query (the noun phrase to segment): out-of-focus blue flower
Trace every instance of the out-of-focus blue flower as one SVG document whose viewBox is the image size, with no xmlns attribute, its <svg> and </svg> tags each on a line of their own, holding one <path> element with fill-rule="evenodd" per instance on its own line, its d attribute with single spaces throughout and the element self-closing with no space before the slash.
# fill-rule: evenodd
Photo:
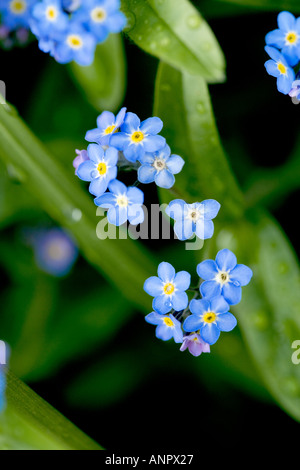
<svg viewBox="0 0 300 470">
<path fill-rule="evenodd" d="M 80 164 L 88 160 L 89 160 L 89 158 L 87 150 L 80 150 L 76 149 L 76 153 L 77 155 L 73 161 L 73 166 L 75 169 L 75 173 L 77 176 L 77 170 Z"/>
<path fill-rule="evenodd" d="M 115 179 L 109 183 L 108 187 L 109 191 L 101 196 L 96 198 L 94 202 L 97 206 L 108 209 L 107 216 L 108 222 L 113 225 L 120 226 L 128 220 L 131 225 L 138 225 L 144 221 L 144 212 L 142 206 L 144 202 L 144 193 L 139 189 L 135 187 L 131 187 L 127 188 L 123 183 Z"/>
<path fill-rule="evenodd" d="M 12 31 L 22 27 L 29 28 L 29 21 L 31 17 L 31 10 L 34 5 L 39 1 L 37 0 L 0 0 L 0 11 L 2 18 L 2 23 L 8 28 Z"/>
<path fill-rule="evenodd" d="M 205 280 L 200 287 L 200 291 L 203 297 L 210 298 L 221 294 L 230 305 L 234 305 L 240 302 L 242 295 L 242 286 L 246 286 L 251 280 L 253 273 L 251 269 L 245 265 L 241 264 L 237 264 L 237 257 L 228 249 L 219 250 L 215 260 L 206 260 L 197 265 L 197 272 L 200 277 Z"/>
<path fill-rule="evenodd" d="M 125 118 L 126 113 L 126 109 L 124 106 L 117 115 L 116 118 L 113 113 L 108 111 L 104 111 L 97 119 L 97 128 L 90 130 L 86 133 L 85 139 L 89 142 L 95 142 L 101 145 L 109 145 L 111 137 L 120 127 L 123 123 Z"/>
<path fill-rule="evenodd" d="M 121 127 L 121 131 L 111 136 L 110 144 L 123 152 L 126 159 L 131 162 L 135 162 L 144 156 L 146 152 L 151 153 L 155 152 L 163 148 L 166 144 L 166 139 L 157 134 L 163 129 L 163 122 L 157 117 L 148 118 L 141 123 L 140 120 L 136 114 L 129 112 L 126 115 L 123 125 Z"/>
<path fill-rule="evenodd" d="M 95 196 L 100 196 L 105 193 L 110 182 L 116 178 L 117 174 L 118 151 L 114 148 L 110 147 L 105 150 L 98 144 L 89 144 L 87 151 L 89 159 L 79 165 L 76 172 L 77 176 L 84 181 L 90 181 L 89 192 Z"/>
<path fill-rule="evenodd" d="M 284 11 L 278 14 L 278 26 L 279 28 L 270 32 L 266 36 L 266 45 L 275 47 L 281 51 L 290 66 L 294 66 L 297 65 L 300 59 L 300 18 L 296 19 L 292 13 Z"/>
<path fill-rule="evenodd" d="M 126 24 L 126 17 L 120 10 L 120 0 L 84 0 L 81 7 L 76 12 L 74 15 L 74 20 L 84 25 L 96 38 L 97 42 L 101 42 L 105 41 L 110 33 L 118 33 L 122 31 Z"/>
<path fill-rule="evenodd" d="M 78 249 L 72 239 L 61 228 L 53 228 L 51 229 L 45 229 L 33 231 L 28 235 L 28 241 L 32 244 L 35 254 L 35 260 L 40 269 L 56 277 L 62 277 L 68 274 L 71 270 L 78 256 Z"/>
<path fill-rule="evenodd" d="M 154 298 L 152 305 L 153 309 L 157 311 L 160 314 L 165 314 L 169 312 L 173 309 L 177 311 L 184 310 L 188 304 L 188 296 L 185 291 L 190 287 L 191 277 L 189 273 L 185 271 L 181 271 L 176 274 L 174 267 L 169 262 L 161 262 L 158 267 L 158 277 L 154 276 L 147 279 L 144 284 L 144 291 Z"/>
<path fill-rule="evenodd" d="M 57 32 L 66 31 L 69 23 L 69 16 L 63 11 L 60 0 L 44 0 L 36 4 L 33 8 L 31 13 L 32 17 L 30 24 L 33 31 L 36 36 L 41 37 L 41 36 L 46 37 L 50 39 L 56 39 Z"/>
<path fill-rule="evenodd" d="M 94 35 L 87 31 L 79 24 L 73 20 L 71 20 L 67 30 L 62 37 L 58 37 L 52 54 L 57 62 L 64 64 L 74 61 L 80 65 L 85 66 L 91 65 L 94 59 L 95 49 L 97 44 Z"/>
<path fill-rule="evenodd" d="M 168 315 L 162 315 L 156 312 L 152 312 L 146 316 L 145 319 L 149 324 L 157 325 L 156 332 L 155 331 L 156 337 L 164 341 L 169 341 L 172 337 L 176 343 L 182 343 L 183 339 L 183 333 L 181 328 L 181 324 L 172 314 Z"/>
<path fill-rule="evenodd" d="M 277 78 L 277 87 L 278 91 L 286 95 L 291 91 L 293 83 L 295 79 L 295 73 L 293 69 L 288 65 L 287 61 L 283 55 L 274 47 L 266 46 L 265 49 L 271 59 L 265 62 L 265 67 L 269 75 Z"/>
<path fill-rule="evenodd" d="M 179 155 L 171 155 L 171 148 L 167 145 L 159 151 L 152 153 L 145 153 L 139 160 L 141 164 L 138 170 L 138 179 L 140 182 L 145 184 L 155 182 L 157 186 L 168 189 L 174 185 L 175 181 L 174 174 L 178 174 L 182 169 L 185 162 Z"/>
<path fill-rule="evenodd" d="M 184 201 L 180 199 L 172 200 L 166 209 L 166 214 L 175 220 L 174 229 L 175 233 L 179 240 L 187 240 L 195 233 L 200 239 L 204 240 L 212 237 L 214 232 L 214 226 L 212 219 L 216 217 L 221 207 L 217 201 L 212 199 L 206 200 L 200 203 L 198 202 L 192 204 L 188 204 Z"/>
<path fill-rule="evenodd" d="M 289 94 L 289 95 L 291 98 L 295 98 L 296 100 L 300 101 L 300 72 L 298 72 L 296 76 L 295 80 L 292 85 L 292 88 Z"/>
<path fill-rule="evenodd" d="M 204 341 L 198 333 L 192 333 L 194 334 L 190 334 L 183 337 L 183 342 L 181 348 L 180 346 L 180 351 L 185 351 L 187 348 L 192 355 L 197 357 L 203 353 L 210 353 L 210 345 Z"/>
<path fill-rule="evenodd" d="M 4 368 L 1 364 L 0 366 L 0 413 L 4 410 L 5 406 L 5 397 L 6 381 L 6 377 L 5 373 Z"/>
<path fill-rule="evenodd" d="M 199 330 L 201 338 L 210 345 L 214 344 L 218 340 L 221 331 L 228 332 L 232 330 L 237 324 L 236 318 L 229 312 L 229 306 L 223 296 L 217 296 L 210 299 L 201 299 L 197 300 L 195 299 L 191 300 L 189 308 L 192 314 L 186 318 L 183 324 L 183 329 L 187 332 L 194 332 Z"/>
<path fill-rule="evenodd" d="M 65 10 L 70 13 L 75 12 L 81 5 L 83 0 L 63 0 L 62 3 L 64 10 Z"/>
</svg>

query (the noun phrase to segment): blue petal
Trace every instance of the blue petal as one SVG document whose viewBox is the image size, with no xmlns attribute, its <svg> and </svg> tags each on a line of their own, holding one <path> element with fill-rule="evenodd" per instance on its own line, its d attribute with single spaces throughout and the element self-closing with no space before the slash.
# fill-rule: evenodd
<svg viewBox="0 0 300 470">
<path fill-rule="evenodd" d="M 166 169 L 163 169 L 157 173 L 155 177 L 155 181 L 156 185 L 162 188 L 169 189 L 173 186 L 175 182 L 175 178 L 171 172 Z"/>
<path fill-rule="evenodd" d="M 292 88 L 292 84 L 294 80 L 289 77 L 284 75 L 280 75 L 277 80 L 277 85 L 278 91 L 286 95 L 290 92 Z"/>
<path fill-rule="evenodd" d="M 141 158 L 142 158 L 145 152 L 142 142 L 138 144 L 130 144 L 124 151 L 124 157 L 129 161 L 134 163 Z"/>
<path fill-rule="evenodd" d="M 162 319 L 161 315 L 156 312 L 152 312 L 147 315 L 146 315 L 145 319 L 147 323 L 151 324 L 156 325 L 160 324 Z"/>
<path fill-rule="evenodd" d="M 237 264 L 237 260 L 236 257 L 233 252 L 232 252 L 228 249 L 224 249 L 220 251 L 219 251 L 216 257 L 216 263 L 218 267 L 221 271 L 229 271 L 233 269 Z"/>
<path fill-rule="evenodd" d="M 264 64 L 267 72 L 270 75 L 277 78 L 280 76 L 280 72 L 278 68 L 277 63 L 270 59 Z"/>
<path fill-rule="evenodd" d="M 209 301 L 205 299 L 201 299 L 197 300 L 196 299 L 192 299 L 189 306 L 191 313 L 199 316 L 202 315 L 209 310 L 210 306 L 210 305 Z"/>
<path fill-rule="evenodd" d="M 181 221 L 177 219 L 174 225 L 174 231 L 178 239 L 182 241 L 190 239 L 194 232 L 194 224 L 192 220 L 185 220 Z"/>
<path fill-rule="evenodd" d="M 185 271 L 179 271 L 175 276 L 174 280 L 174 284 L 177 289 L 181 291 L 185 291 L 190 287 L 191 279 L 191 274 Z"/>
<path fill-rule="evenodd" d="M 183 331 L 182 331 L 180 322 L 179 322 L 171 315 L 169 316 L 175 320 L 172 321 L 174 321 L 176 326 L 175 327 L 173 330 L 173 336 L 175 343 L 182 343 L 183 341 Z"/>
<path fill-rule="evenodd" d="M 125 117 L 124 122 L 121 127 L 121 131 L 122 133 L 131 134 L 139 129 L 140 125 L 140 120 L 137 115 L 131 112 L 128 112 Z"/>
<path fill-rule="evenodd" d="M 127 20 L 125 16 L 121 11 L 117 11 L 117 12 L 107 18 L 107 26 L 110 32 L 113 33 L 120 33 L 126 25 L 127 21 Z"/>
<path fill-rule="evenodd" d="M 158 275 L 161 280 L 166 283 L 171 282 L 174 280 L 176 272 L 174 268 L 170 263 L 166 262 L 161 262 L 158 267 Z"/>
<path fill-rule="evenodd" d="M 167 167 L 173 174 L 177 174 L 180 173 L 185 163 L 185 162 L 182 157 L 181 157 L 177 155 L 172 155 L 167 161 Z"/>
<path fill-rule="evenodd" d="M 226 313 L 218 315 L 217 321 L 217 325 L 220 330 L 226 332 L 232 331 L 237 324 L 237 321 L 235 317 L 229 312 L 227 313 Z"/>
<path fill-rule="evenodd" d="M 220 331 L 218 327 L 213 323 L 209 323 L 211 324 L 206 324 L 202 327 L 200 329 L 200 334 L 203 340 L 207 343 L 211 345 L 215 343 L 218 339 L 220 335 Z"/>
<path fill-rule="evenodd" d="M 216 276 L 218 273 L 218 269 L 215 261 L 213 260 L 206 260 L 197 265 L 197 272 L 198 276 L 207 281 L 209 280 L 213 280 Z"/>
<path fill-rule="evenodd" d="M 202 296 L 208 298 L 208 299 L 221 294 L 221 290 L 222 291 L 220 283 L 219 283 L 215 281 L 205 281 L 201 284 L 200 289 L 200 291 Z"/>
<path fill-rule="evenodd" d="M 166 341 L 170 340 L 173 336 L 173 328 L 171 327 L 169 327 L 165 324 L 160 324 L 162 325 L 158 325 L 156 329 L 156 337 L 161 340 Z"/>
<path fill-rule="evenodd" d="M 201 240 L 205 240 L 211 238 L 212 238 L 214 231 L 214 223 L 210 220 L 202 220 L 200 219 L 196 224 L 196 231 L 195 229 L 196 234 Z"/>
<path fill-rule="evenodd" d="M 285 36 L 283 32 L 279 29 L 277 29 L 272 31 L 267 34 L 265 39 L 266 41 L 267 46 L 268 45 L 277 47 L 278 49 L 282 49 L 285 43 Z"/>
<path fill-rule="evenodd" d="M 97 125 L 99 129 L 103 131 L 109 127 L 113 125 L 115 125 L 115 117 L 113 113 L 109 111 L 104 111 L 98 116 L 97 121 Z"/>
<path fill-rule="evenodd" d="M 138 188 L 134 187 L 129 187 L 127 192 L 127 196 L 129 200 L 130 204 L 142 205 L 144 202 L 144 195 L 143 191 Z"/>
<path fill-rule="evenodd" d="M 142 165 L 147 164 L 152 165 L 155 159 L 155 155 L 157 154 L 149 153 L 145 153 L 139 160 L 139 161 Z"/>
<path fill-rule="evenodd" d="M 105 162 L 111 166 L 116 166 L 118 161 L 118 158 L 119 154 L 117 149 L 113 147 L 109 147 L 105 152 L 105 156 L 104 158 Z"/>
<path fill-rule="evenodd" d="M 115 179 L 109 183 L 109 190 L 113 193 L 117 195 L 120 195 L 127 194 L 127 188 L 124 183 L 120 182 L 119 180 Z"/>
<path fill-rule="evenodd" d="M 189 332 L 193 332 L 199 330 L 200 328 L 203 323 L 201 317 L 200 317 L 197 315 L 189 315 L 185 320 L 183 324 L 183 327 L 184 331 Z"/>
<path fill-rule="evenodd" d="M 115 195 L 109 192 L 107 193 L 106 193 L 101 196 L 97 197 L 94 201 L 96 205 L 101 207 L 109 209 L 109 208 L 114 207 L 116 203 L 116 199 Z"/>
<path fill-rule="evenodd" d="M 230 279 L 233 281 L 237 281 L 239 282 L 241 286 L 246 286 L 250 281 L 253 275 L 253 273 L 251 269 L 247 266 L 242 264 L 238 264 L 231 272 L 230 275 Z"/>
<path fill-rule="evenodd" d="M 204 210 L 204 218 L 205 220 L 209 220 L 213 219 L 217 216 L 221 206 L 219 202 L 215 200 L 211 199 L 207 199 L 209 200 L 204 200 L 201 204 L 201 208 L 205 209 Z"/>
<path fill-rule="evenodd" d="M 103 195 L 107 189 L 108 183 L 108 179 L 105 177 L 98 177 L 100 178 L 93 179 L 91 183 L 90 182 L 89 191 L 90 193 L 97 197 Z"/>
<path fill-rule="evenodd" d="M 232 282 L 229 282 L 223 286 L 222 290 L 222 294 L 227 302 L 231 305 L 235 305 L 239 303 L 241 301 L 242 293 L 242 288 L 239 286 L 234 285 Z"/>
<path fill-rule="evenodd" d="M 76 173 L 79 178 L 84 181 L 91 181 L 92 179 L 91 173 L 95 170 L 95 163 L 91 161 L 85 161 L 78 166 L 77 171 Z"/>
<path fill-rule="evenodd" d="M 188 294 L 187 296 L 186 292 L 175 292 L 172 296 L 172 300 L 171 300 L 174 310 L 179 311 L 183 310 L 187 307 L 188 303 Z"/>
<path fill-rule="evenodd" d="M 151 296 L 155 297 L 163 294 L 163 285 L 162 280 L 155 276 L 152 276 L 145 281 L 144 285 L 143 289 L 144 287 L 145 292 Z"/>
<path fill-rule="evenodd" d="M 210 299 L 210 309 L 211 311 L 216 313 L 221 314 L 228 312 L 229 308 L 229 305 L 221 294 Z"/>
<path fill-rule="evenodd" d="M 282 50 L 282 53 L 286 59 L 289 65 L 293 67 L 297 65 L 299 61 L 298 53 L 298 49 L 297 45 L 292 46 L 290 45 L 286 45 L 288 46 L 284 46 Z"/>
<path fill-rule="evenodd" d="M 115 124 L 116 128 L 118 128 L 123 124 L 126 114 L 127 108 L 125 107 L 123 107 L 119 112 L 116 117 Z"/>
<path fill-rule="evenodd" d="M 165 210 L 166 214 L 170 217 L 176 220 L 178 219 L 182 221 L 183 223 L 184 217 L 184 209 L 186 205 L 185 201 L 180 199 L 176 199 L 176 200 L 171 201 Z"/>
<path fill-rule="evenodd" d="M 140 130 L 145 134 L 148 134 L 153 135 L 157 134 L 161 131 L 163 127 L 163 123 L 160 118 L 156 117 L 152 117 L 147 119 L 142 122 L 140 126 Z"/>
<path fill-rule="evenodd" d="M 96 142 L 100 144 L 102 141 L 103 137 L 102 132 L 99 128 L 97 128 L 87 131 L 86 135 L 85 136 L 85 140 L 89 142 Z M 106 136 L 109 137 L 111 136 Z"/>
<path fill-rule="evenodd" d="M 282 58 L 282 54 L 275 48 L 270 46 L 265 46 L 265 50 L 271 58 L 272 59 L 276 62 L 281 61 L 283 57 Z"/>
<path fill-rule="evenodd" d="M 131 225 L 136 225 L 140 224 L 144 222 L 145 216 L 143 208 L 140 204 L 131 204 L 128 208 L 128 220 Z"/>
<path fill-rule="evenodd" d="M 159 135 L 149 135 L 143 140 L 145 152 L 155 152 L 159 150 L 165 146 L 166 144 L 166 139 L 163 137 Z"/>
<path fill-rule="evenodd" d="M 153 301 L 152 305 L 154 310 L 161 314 L 166 314 L 172 310 L 172 305 L 171 305 L 169 297 L 168 297 L 165 295 L 159 295 L 153 299 Z"/>
<path fill-rule="evenodd" d="M 127 221 L 127 208 L 117 206 L 115 207 L 110 208 L 107 214 L 107 218 L 109 223 L 114 225 L 119 226 L 123 224 Z"/>
<path fill-rule="evenodd" d="M 294 16 L 294 15 L 289 12 L 285 11 L 284 11 L 280 13 L 279 14 L 277 19 L 278 21 L 278 25 L 280 29 L 287 33 L 288 32 L 295 29 L 296 24 L 296 20 Z"/>
<path fill-rule="evenodd" d="M 113 134 L 110 139 L 110 145 L 114 147 L 119 150 L 123 150 L 122 151 L 127 148 L 130 143 L 130 138 L 125 133 L 119 132 L 114 134 Z"/>
<path fill-rule="evenodd" d="M 155 176 L 157 172 L 157 171 L 152 165 L 148 164 L 144 164 L 138 168 L 138 179 L 141 183 L 146 184 L 154 182 Z"/>
<path fill-rule="evenodd" d="M 89 145 L 87 149 L 90 160 L 96 163 L 96 164 L 103 160 L 104 156 L 104 151 L 102 147 L 100 145 L 92 143 L 92 144 Z"/>
</svg>

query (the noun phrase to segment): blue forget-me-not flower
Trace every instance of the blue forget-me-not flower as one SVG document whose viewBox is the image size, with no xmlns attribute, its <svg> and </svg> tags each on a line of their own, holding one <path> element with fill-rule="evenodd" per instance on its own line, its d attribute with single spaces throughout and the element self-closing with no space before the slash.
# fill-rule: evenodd
<svg viewBox="0 0 300 470">
<path fill-rule="evenodd" d="M 96 142 L 101 145 L 109 145 L 111 137 L 120 127 L 123 123 L 125 118 L 126 113 L 126 109 L 124 106 L 119 112 L 116 117 L 112 112 L 108 111 L 104 111 L 98 116 L 97 121 L 97 128 L 90 130 L 86 133 L 85 139 L 89 142 Z"/>
<path fill-rule="evenodd" d="M 181 324 L 172 314 L 166 315 L 162 315 L 156 312 L 152 312 L 146 316 L 145 319 L 149 324 L 157 325 L 156 330 L 156 337 L 164 341 L 169 341 L 172 337 L 176 343 L 182 343 L 183 339 L 183 333 L 181 328 Z"/>
<path fill-rule="evenodd" d="M 290 66 L 296 66 L 300 60 L 300 18 L 295 19 L 294 15 L 286 11 L 284 11 L 278 14 L 278 28 L 270 32 L 266 35 L 266 44 L 269 46 L 275 47 L 280 50 Z"/>
</svg>

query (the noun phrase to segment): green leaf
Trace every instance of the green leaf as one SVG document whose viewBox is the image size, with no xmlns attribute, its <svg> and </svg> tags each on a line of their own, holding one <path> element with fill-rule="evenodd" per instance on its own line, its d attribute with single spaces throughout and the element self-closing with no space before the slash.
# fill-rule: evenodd
<svg viewBox="0 0 300 470">
<path fill-rule="evenodd" d="M 15 377 L 11 371 L 7 372 L 7 405 L 6 409 L 0 416 L 0 450 L 101 450 L 101 447 L 88 437 L 69 421 L 43 400 L 21 381 Z"/>
<path fill-rule="evenodd" d="M 245 7 L 247 6 L 254 7 L 258 9 L 276 11 L 282 11 L 286 10 L 290 11 L 294 13 L 300 13 L 300 5 L 298 0 L 212 0 L 212 3 L 228 3 L 237 5 Z"/>
<path fill-rule="evenodd" d="M 122 9 L 127 17 L 127 27 L 124 31 L 137 45 L 149 53 L 182 71 L 187 71 L 192 74 L 203 76 L 208 82 L 222 82 L 225 78 L 225 60 L 221 49 L 212 31 L 198 11 L 188 0 L 177 1 L 171 0 L 122 0 Z"/>
<path fill-rule="evenodd" d="M 158 70 L 155 94 L 154 114 L 160 117 L 164 123 L 164 127 L 162 133 L 171 147 L 172 153 L 181 155 L 186 162 L 181 173 L 176 176 L 176 184 L 169 193 L 181 197 L 189 202 L 195 202 L 195 200 L 211 198 L 218 200 L 222 206 L 220 216 L 239 217 L 243 210 L 243 196 L 236 182 L 221 145 L 215 122 L 208 89 L 203 78 L 180 73 L 162 62 Z"/>
<path fill-rule="evenodd" d="M 12 107 L 2 105 L 0 109 L 0 157 L 7 163 L 11 163 L 24 174 L 24 184 L 39 201 L 40 206 L 55 220 L 63 227 L 71 232 L 77 241 L 84 255 L 91 264 L 98 268 L 105 277 L 117 287 L 120 292 L 135 305 L 144 308 L 145 300 L 148 296 L 143 290 L 143 281 L 156 271 L 157 264 L 151 255 L 137 242 L 130 239 L 117 240 L 108 238 L 100 240 L 97 235 L 105 238 L 104 229 L 99 227 L 96 234 L 97 224 L 96 207 L 86 191 L 82 189 L 79 180 L 64 170 L 52 155 L 48 153 L 43 146 L 22 121 Z"/>
<path fill-rule="evenodd" d="M 243 288 L 243 301 L 232 309 L 236 315 L 245 340 L 262 378 L 267 388 L 281 407 L 296 419 L 300 420 L 300 367 L 292 363 L 292 341 L 300 339 L 300 320 L 299 316 L 300 294 L 300 273 L 299 264 L 291 246 L 281 228 L 266 214 L 255 211 L 248 219 L 232 226 L 224 228 L 217 241 L 217 249 L 227 247 L 233 250 L 236 254 L 240 263 L 251 265 L 254 275 L 249 285 Z"/>
<path fill-rule="evenodd" d="M 126 83 L 126 65 L 122 37 L 112 33 L 105 42 L 97 46 L 94 62 L 91 66 L 85 67 L 80 66 L 74 62 L 70 66 L 71 74 L 75 82 L 84 93 L 88 101 L 96 110 L 101 111 L 105 110 L 116 111 L 120 106 L 125 95 Z"/>
</svg>

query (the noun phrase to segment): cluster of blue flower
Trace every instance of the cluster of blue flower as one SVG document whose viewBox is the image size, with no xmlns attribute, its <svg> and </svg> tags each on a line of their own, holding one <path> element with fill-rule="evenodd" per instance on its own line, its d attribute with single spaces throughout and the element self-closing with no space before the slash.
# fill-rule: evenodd
<svg viewBox="0 0 300 470">
<path fill-rule="evenodd" d="M 144 284 L 144 289 L 150 296 L 154 297 L 152 305 L 153 311 L 145 317 L 146 321 L 151 324 L 156 325 L 156 337 L 165 341 L 173 338 L 176 343 L 181 343 L 180 351 L 188 349 L 192 355 L 198 356 L 203 352 L 210 352 L 210 348 L 218 339 L 221 332 L 229 332 L 236 326 L 237 322 L 235 317 L 229 311 L 231 305 L 236 305 L 241 301 L 242 293 L 242 286 L 246 286 L 250 281 L 253 274 L 251 269 L 245 265 L 237 263 L 237 258 L 229 249 L 224 249 L 218 252 L 215 260 L 206 260 L 197 265 L 197 275 L 204 280 L 199 287 L 190 289 L 191 275 L 185 271 L 176 272 L 173 266 L 165 261 L 158 265 L 158 277 L 154 276 L 147 279 Z M 188 290 L 195 294 L 189 302 Z"/>
<path fill-rule="evenodd" d="M 269 75 L 277 78 L 277 85 L 278 91 L 286 95 L 288 94 L 292 97 L 296 97 L 300 101 L 300 75 L 299 71 L 300 59 L 300 17 L 296 19 L 294 15 L 287 11 L 283 11 L 278 16 L 278 28 L 270 32 L 266 35 L 266 45 L 265 49 L 271 59 L 265 63 L 265 67 Z"/>
<path fill-rule="evenodd" d="M 2 19 L 0 33 L 0 38 L 11 41 L 11 33 L 15 31 L 17 36 L 23 32 L 23 37 L 30 30 L 37 38 L 39 42 L 39 48 L 44 52 L 48 53 L 55 58 L 57 62 L 65 64 L 74 60 L 79 64 L 85 66 L 90 65 L 93 61 L 97 44 L 104 42 L 110 33 L 120 33 L 126 25 L 126 17 L 120 10 L 120 0 L 0 0 L 0 11 Z"/>
<path fill-rule="evenodd" d="M 184 161 L 179 155 L 171 155 L 171 149 L 166 143 L 166 139 L 159 134 L 163 127 L 162 121 L 157 117 L 152 117 L 141 122 L 136 114 L 129 112 L 123 107 L 116 116 L 109 111 L 105 111 L 97 118 L 97 128 L 87 131 L 85 138 L 90 143 L 87 150 L 77 151 L 78 154 L 73 163 L 76 175 L 82 180 L 90 182 L 89 191 L 95 198 L 95 205 L 109 210 L 107 216 L 109 223 L 119 226 L 128 220 L 133 226 L 142 223 L 144 219 L 144 214 L 142 207 L 144 200 L 144 192 L 135 186 L 140 183 L 146 184 L 154 182 L 162 188 L 171 188 L 175 181 L 174 174 L 178 174 L 183 169 Z M 136 170 L 138 180 L 134 186 L 128 187 L 117 179 L 118 168 Z"/>
</svg>

